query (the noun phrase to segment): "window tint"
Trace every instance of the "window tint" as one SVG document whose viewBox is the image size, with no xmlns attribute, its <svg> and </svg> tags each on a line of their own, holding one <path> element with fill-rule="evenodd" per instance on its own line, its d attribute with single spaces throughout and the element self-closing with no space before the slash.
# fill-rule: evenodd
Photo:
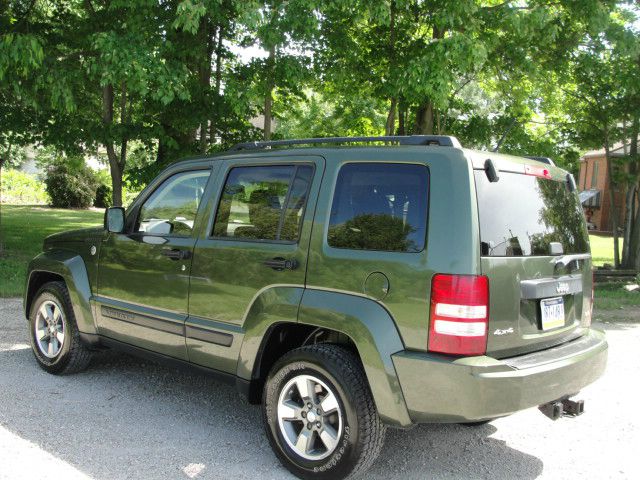
<svg viewBox="0 0 640 480">
<path fill-rule="evenodd" d="M 410 252 L 418 252 L 423 250 L 425 242 L 428 189 L 428 171 L 425 166 L 404 164 L 352 163 L 343 166 L 339 173 L 334 196 L 328 234 L 328 242 L 330 246 L 340 248 Z"/>
<path fill-rule="evenodd" d="M 480 223 L 481 249 L 482 256 L 516 256 L 551 255 L 551 242 L 561 243 L 564 254 L 588 253 L 588 239 L 583 212 L 576 194 L 569 191 L 566 183 L 522 174 L 500 172 L 500 181 L 490 183 L 484 171 L 476 170 L 475 175 Z"/>
<path fill-rule="evenodd" d="M 276 240 L 297 241 L 314 167 L 307 165 L 299 166 L 261 166 L 232 168 L 228 176 L 219 205 L 213 232 L 213 236 L 263 240 Z"/>
<path fill-rule="evenodd" d="M 161 184 L 142 205 L 135 231 L 142 232 L 152 235 L 166 235 L 187 236 L 191 235 L 197 211 L 210 173 L 208 169 L 200 171 L 185 172 L 174 175 Z"/>
</svg>

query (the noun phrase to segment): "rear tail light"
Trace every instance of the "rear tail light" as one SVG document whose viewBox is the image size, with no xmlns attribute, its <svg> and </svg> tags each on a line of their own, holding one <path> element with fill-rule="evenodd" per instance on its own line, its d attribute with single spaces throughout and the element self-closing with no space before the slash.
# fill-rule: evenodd
<svg viewBox="0 0 640 480">
<path fill-rule="evenodd" d="M 430 319 L 428 347 L 429 351 L 455 355 L 483 355 L 486 351 L 489 311 L 489 285 L 487 276 L 435 274 L 432 281 Z"/>
</svg>

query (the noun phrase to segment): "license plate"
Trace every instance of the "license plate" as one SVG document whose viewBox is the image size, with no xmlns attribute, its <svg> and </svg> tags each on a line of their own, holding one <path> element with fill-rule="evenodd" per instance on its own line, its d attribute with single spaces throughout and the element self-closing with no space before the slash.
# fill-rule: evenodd
<svg viewBox="0 0 640 480">
<path fill-rule="evenodd" d="M 540 300 L 541 309 L 542 329 L 544 331 L 564 326 L 565 322 L 564 307 L 563 297 L 556 297 L 554 298 Z"/>
</svg>

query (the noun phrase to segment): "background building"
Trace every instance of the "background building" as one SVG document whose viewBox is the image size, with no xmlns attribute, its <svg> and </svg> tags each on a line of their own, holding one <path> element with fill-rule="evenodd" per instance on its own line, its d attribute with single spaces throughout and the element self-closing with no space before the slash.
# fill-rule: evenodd
<svg viewBox="0 0 640 480">
<path fill-rule="evenodd" d="M 588 224 L 590 229 L 597 231 L 611 233 L 612 229 L 613 214 L 617 216 L 617 225 L 622 228 L 624 220 L 625 199 L 626 189 L 622 186 L 614 195 L 615 208 L 611 205 L 609 193 L 609 183 L 607 171 L 607 166 L 604 149 L 586 152 L 580 159 L 580 170 L 578 182 L 578 187 Z M 628 155 L 628 145 L 615 145 L 609 154 L 613 157 L 621 158 Z"/>
</svg>

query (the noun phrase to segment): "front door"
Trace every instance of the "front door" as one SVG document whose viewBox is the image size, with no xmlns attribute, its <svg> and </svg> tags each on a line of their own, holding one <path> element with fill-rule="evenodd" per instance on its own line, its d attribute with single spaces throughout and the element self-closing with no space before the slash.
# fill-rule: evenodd
<svg viewBox="0 0 640 480">
<path fill-rule="evenodd" d="M 210 168 L 199 170 L 180 171 L 163 176 L 152 185 L 145 197 L 132 208 L 127 219 L 127 232 L 120 234 L 109 233 L 100 249 L 96 302 L 98 325 L 100 334 L 123 342 L 181 359 L 187 359 L 184 337 L 184 325 L 188 312 L 188 298 L 189 280 L 196 234 L 202 216 L 199 212 L 205 188 L 210 175 Z"/>
<path fill-rule="evenodd" d="M 212 205 L 210 227 L 200 236 L 195 249 L 191 281 L 189 317 L 186 323 L 187 348 L 190 361 L 204 366 L 235 374 L 239 350 L 243 339 L 244 323 L 250 305 L 279 291 L 275 286 L 284 286 L 291 291 L 304 287 L 308 249 L 315 203 L 324 167 L 324 159 L 316 156 L 284 156 L 257 159 L 227 160 L 222 163 L 215 192 L 219 192 L 216 205 Z M 288 312 L 278 312 L 282 319 L 289 317 L 296 321 L 297 305 Z"/>
</svg>

